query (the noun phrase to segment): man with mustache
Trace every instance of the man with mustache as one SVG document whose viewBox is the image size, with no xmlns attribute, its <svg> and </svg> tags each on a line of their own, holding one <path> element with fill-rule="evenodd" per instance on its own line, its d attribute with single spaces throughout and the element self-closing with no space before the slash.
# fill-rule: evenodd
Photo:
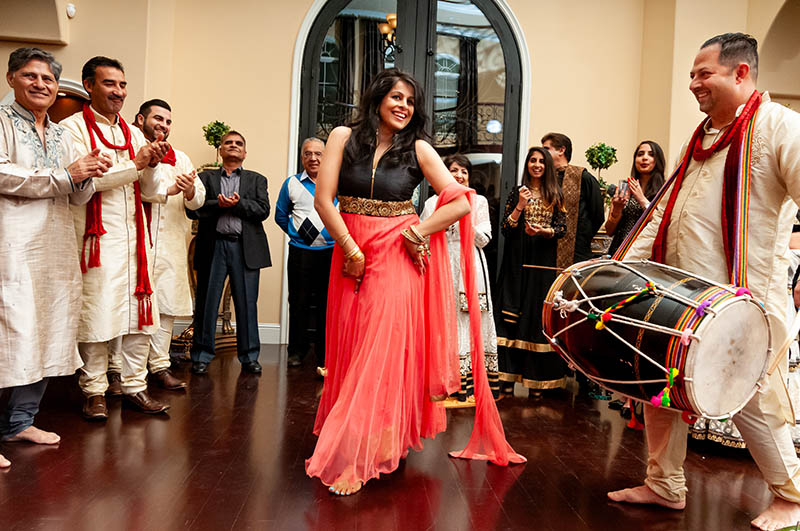
<svg viewBox="0 0 800 531">
<path fill-rule="evenodd" d="M 773 349 L 782 343 L 787 333 L 784 317 L 788 302 L 786 289 L 787 253 L 791 230 L 800 199 L 800 116 L 756 90 L 758 67 L 757 40 L 741 33 L 728 33 L 711 38 L 701 46 L 690 72 L 690 89 L 706 117 L 682 149 L 677 170 L 639 223 L 647 223 L 637 238 L 624 241 L 614 258 L 630 260 L 647 259 L 699 273 L 713 281 L 747 288 L 765 307 L 770 321 Z M 789 421 L 794 422 L 782 375 L 788 370 L 786 352 L 776 352 L 783 360 L 783 370 L 777 370 L 763 381 L 754 397 L 731 419 L 739 430 L 774 497 L 770 506 L 751 522 L 755 528 L 772 531 L 800 523 L 800 464 L 791 437 Z M 644 405 L 644 414 L 649 456 L 644 485 L 608 493 L 609 498 L 618 502 L 654 504 L 676 510 L 685 508 L 687 489 L 683 466 L 687 448 L 688 424 L 682 419 L 680 411 Z"/>
<path fill-rule="evenodd" d="M 130 128 L 119 114 L 127 94 L 127 85 L 122 64 L 115 59 L 99 56 L 89 60 L 82 69 L 82 83 L 92 99 L 90 104 L 84 104 L 83 110 L 65 119 L 62 124 L 71 134 L 78 153 L 87 153 L 98 148 L 112 158 L 114 164 L 101 182 L 96 183 L 97 192 L 86 206 L 72 207 L 83 276 L 83 304 L 80 314 L 78 333 L 79 350 L 84 363 L 79 380 L 85 399 L 82 413 L 87 420 L 105 420 L 108 416 L 105 395 L 108 385 L 107 377 L 109 342 L 119 341 L 122 358 L 121 387 L 125 403 L 147 414 L 164 413 L 169 406 L 150 397 L 146 389 L 147 362 L 150 336 L 158 328 L 158 305 L 153 293 L 153 253 L 143 200 L 163 201 L 167 187 L 162 181 L 157 167 L 170 148 L 161 136 L 154 142 L 148 142 L 137 128 Z"/>
<path fill-rule="evenodd" d="M 188 243 L 191 232 L 191 222 L 187 219 L 184 208 L 194 210 L 203 205 L 205 198 L 205 187 L 196 177 L 194 167 L 185 153 L 171 147 L 159 165 L 165 184 L 169 185 L 165 204 L 153 202 L 150 229 L 154 237 L 155 281 L 159 312 L 159 329 L 151 336 L 148 363 L 150 375 L 149 380 L 168 390 L 185 390 L 186 382 L 175 377 L 170 371 L 170 358 L 169 351 L 175 317 L 188 317 L 192 315 L 192 301 L 187 269 Z M 151 99 L 141 105 L 133 124 L 142 131 L 147 141 L 156 142 L 160 134 L 167 141 L 172 127 L 171 107 L 167 102 L 159 99 Z"/>
<path fill-rule="evenodd" d="M 243 371 L 258 374 L 263 370 L 258 360 L 260 348 L 257 313 L 260 269 L 271 266 L 268 244 L 262 223 L 269 215 L 269 202 L 266 178 L 260 174 L 243 168 L 242 164 L 246 156 L 246 141 L 241 133 L 231 130 L 222 137 L 219 151 L 222 162 L 222 168 L 203 171 L 198 176 L 207 191 L 204 205 L 196 210 L 186 210 L 187 217 L 199 220 L 193 266 L 197 272 L 197 283 L 192 356 L 192 371 L 196 374 L 207 374 L 208 365 L 215 355 L 215 339 L 219 302 L 223 292 L 226 278 L 230 277 L 230 286 L 236 314 L 237 352 Z"/>
<path fill-rule="evenodd" d="M 15 100 L 13 104 L 0 107 L 0 279 L 0 306 L 3 314 L 0 336 L 4 351 L 0 359 L 0 395 L 8 395 L 8 404 L 0 413 L 0 438 L 4 441 L 21 441 L 39 444 L 56 444 L 61 440 L 57 434 L 42 430 L 32 425 L 50 376 L 72 375 L 81 364 L 75 341 L 80 307 L 81 283 L 69 204 L 85 204 L 95 191 L 93 178 L 101 177 L 111 166 L 111 160 L 96 149 L 80 158 L 75 151 L 69 134 L 60 126 L 50 121 L 47 112 L 56 99 L 62 67 L 51 54 L 38 48 L 19 48 L 9 55 L 7 81 L 14 92 Z M 0 468 L 10 467 L 11 462 L 0 454 Z"/>
<path fill-rule="evenodd" d="M 314 207 L 315 184 L 325 146 L 322 140 L 308 137 L 301 146 L 301 160 L 304 168 L 303 172 L 289 177 L 282 185 L 276 205 L 275 221 L 289 237 L 289 253 L 287 266 L 289 299 L 289 322 L 288 367 L 299 367 L 310 348 L 309 331 L 313 316 L 315 328 L 314 347 L 318 371 L 322 372 L 325 365 L 325 324 L 329 275 L 334 241 L 326 229 Z M 312 306 L 316 309 L 315 314 L 309 311 Z"/>
</svg>

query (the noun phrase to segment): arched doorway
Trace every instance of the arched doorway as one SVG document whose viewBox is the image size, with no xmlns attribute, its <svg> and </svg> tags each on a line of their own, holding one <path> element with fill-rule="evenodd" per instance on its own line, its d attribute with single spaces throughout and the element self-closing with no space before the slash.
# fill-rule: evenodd
<svg viewBox="0 0 800 531">
<path fill-rule="evenodd" d="M 800 23 L 800 3 L 787 1 L 781 8 L 775 17 L 760 47 L 759 74 L 759 86 L 769 91 L 773 100 L 794 110 L 800 112 L 800 42 L 797 38 L 797 28 Z"/>
<path fill-rule="evenodd" d="M 424 85 L 432 120 L 433 145 L 441 155 L 460 152 L 468 156 L 473 164 L 472 186 L 488 199 L 492 211 L 493 241 L 486 250 L 491 269 L 495 272 L 502 252 L 502 238 L 497 229 L 504 198 L 517 181 L 517 161 L 520 150 L 523 69 L 520 43 L 503 9 L 494 0 L 330 0 L 323 5 L 310 25 L 303 53 L 300 86 L 298 139 L 314 136 L 325 138 L 333 128 L 347 122 L 356 108 L 361 91 L 380 69 L 395 66 L 414 75 Z M 428 191 L 422 189 L 420 205 Z"/>
</svg>

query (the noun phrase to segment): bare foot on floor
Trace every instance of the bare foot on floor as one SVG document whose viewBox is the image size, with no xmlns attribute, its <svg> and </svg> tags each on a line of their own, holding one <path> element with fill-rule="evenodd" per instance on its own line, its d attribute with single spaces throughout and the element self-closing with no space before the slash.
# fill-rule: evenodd
<svg viewBox="0 0 800 531">
<path fill-rule="evenodd" d="M 800 520 L 800 505 L 776 497 L 767 509 L 751 522 L 752 526 L 763 531 L 773 531 L 778 530 L 792 526 L 793 530 Z"/>
<path fill-rule="evenodd" d="M 6 468 L 10 467 L 11 463 L 8 459 L 6 459 L 1 453 L 0 455 L 0 468 Z"/>
<path fill-rule="evenodd" d="M 339 480 L 329 487 L 329 491 L 334 494 L 341 496 L 348 496 L 353 494 L 359 491 L 363 486 L 362 482 L 358 481 L 353 481 Z"/>
<path fill-rule="evenodd" d="M 348 496 L 357 492 L 362 488 L 363 484 L 361 481 L 344 479 L 345 478 L 352 478 L 354 475 L 354 470 L 352 466 L 348 466 L 337 479 L 329 488 L 329 491 L 334 494 L 341 496 Z"/>
<path fill-rule="evenodd" d="M 635 487 L 616 491 L 608 492 L 607 497 L 613 501 L 618 502 L 641 504 L 651 504 L 660 506 L 675 510 L 683 510 L 685 507 L 685 500 L 678 502 L 672 502 L 658 495 L 645 485 Z"/>
<path fill-rule="evenodd" d="M 5 440 L 7 442 L 29 442 L 37 444 L 53 445 L 60 443 L 60 436 L 54 433 L 41 430 L 34 426 L 30 426 L 16 435 Z"/>
</svg>

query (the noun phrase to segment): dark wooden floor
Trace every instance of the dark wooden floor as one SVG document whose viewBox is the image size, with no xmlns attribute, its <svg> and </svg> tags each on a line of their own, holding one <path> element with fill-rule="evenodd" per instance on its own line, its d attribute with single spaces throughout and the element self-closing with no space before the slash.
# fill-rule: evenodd
<svg viewBox="0 0 800 531">
<path fill-rule="evenodd" d="M 312 368 L 285 370 L 285 351 L 275 346 L 262 347 L 263 373 L 260 377 L 242 373 L 234 355 L 214 360 L 207 377 L 190 376 L 188 366 L 177 372 L 191 380 L 187 394 L 152 391 L 172 404 L 169 417 L 149 417 L 121 408 L 119 400 L 110 402 L 110 418 L 106 424 L 89 424 L 79 417 L 80 396 L 71 377 L 52 381 L 36 423 L 63 436 L 59 448 L 3 443 L 0 451 L 14 462 L 10 469 L 0 474 L 0 529 L 9 530 L 332 529 L 401 530 L 423 529 L 650 530 L 716 530 L 749 529 L 749 522 L 771 499 L 748 455 L 694 444 L 686 465 L 690 492 L 685 512 L 608 504 L 604 492 L 639 482 L 645 470 L 645 449 L 641 432 L 625 429 L 623 420 L 603 402 L 578 399 L 566 392 L 538 399 L 514 397 L 498 403 L 510 443 L 529 459 L 527 464 L 508 468 L 447 458 L 447 451 L 463 447 L 470 433 L 471 410 L 450 411 L 448 431 L 426 445 L 422 452 L 411 454 L 395 473 L 368 483 L 362 492 L 350 498 L 334 498 L 319 481 L 305 477 L 303 463 L 313 450 L 316 439 L 311 433 L 321 383 L 314 379 Z"/>
</svg>

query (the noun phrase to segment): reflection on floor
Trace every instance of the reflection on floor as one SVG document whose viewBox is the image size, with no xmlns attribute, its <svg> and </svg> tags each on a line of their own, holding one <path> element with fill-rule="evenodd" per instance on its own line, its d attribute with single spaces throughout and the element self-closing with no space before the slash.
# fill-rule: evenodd
<svg viewBox="0 0 800 531">
<path fill-rule="evenodd" d="M 625 421 L 604 403 L 575 398 L 565 391 L 538 399 L 515 397 L 498 402 L 510 443 L 529 460 L 527 464 L 508 468 L 447 458 L 447 451 L 465 446 L 471 427 L 472 409 L 449 411 L 449 429 L 420 452 L 411 454 L 396 473 L 368 483 L 362 492 L 348 499 L 331 496 L 320 482 L 305 477 L 303 463 L 313 450 L 316 439 L 311 433 L 320 386 L 309 363 L 304 368 L 285 370 L 286 350 L 264 345 L 261 358 L 265 370 L 260 377 L 241 372 L 235 355 L 214 360 L 207 376 L 190 375 L 187 365 L 177 373 L 191 380 L 188 392 L 181 394 L 153 390 L 154 394 L 171 402 L 170 417 L 152 418 L 121 408 L 118 400 L 110 402 L 110 418 L 106 424 L 87 423 L 79 417 L 80 396 L 71 377 L 52 380 L 37 424 L 62 435 L 60 448 L 47 448 L 21 444 L 2 444 L 0 449 L 14 464 L 0 475 L 0 529 L 137 529 L 331 529 L 404 530 L 420 529 L 653 530 L 712 530 L 749 529 L 748 522 L 771 500 L 764 483 L 745 452 L 720 453 L 720 447 L 693 445 L 686 466 L 690 492 L 686 511 L 680 512 L 607 503 L 605 491 L 632 485 L 641 479 L 646 466 L 643 435 L 624 428 Z"/>
</svg>

